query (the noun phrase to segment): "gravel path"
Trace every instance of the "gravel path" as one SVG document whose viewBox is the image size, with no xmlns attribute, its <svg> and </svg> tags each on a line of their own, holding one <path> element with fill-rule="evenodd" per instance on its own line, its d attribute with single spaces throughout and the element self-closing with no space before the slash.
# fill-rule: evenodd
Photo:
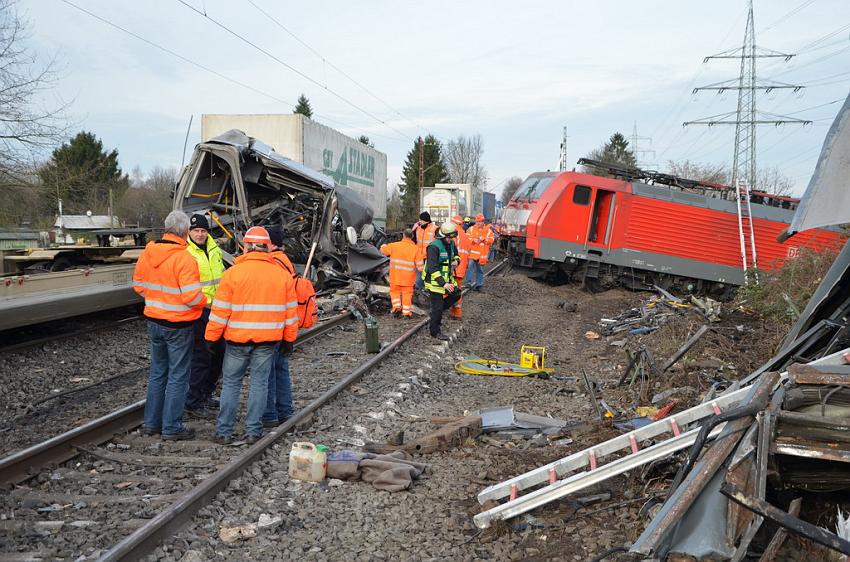
<svg viewBox="0 0 850 562">
<path fill-rule="evenodd" d="M 468 354 L 516 361 L 521 343 L 547 345 L 550 364 L 562 375 L 575 375 L 581 366 L 594 373 L 611 370 L 606 342 L 585 340 L 582 336 L 604 314 L 621 310 L 640 297 L 613 290 L 598 296 L 588 295 L 571 286 L 548 287 L 516 274 L 489 280 L 484 292 L 467 298 L 463 335 L 447 353 L 422 333 L 362 381 L 316 415 L 312 427 L 327 430 L 305 436 L 288 436 L 198 515 L 188 527 L 156 552 L 153 558 L 172 560 L 215 560 L 238 559 L 273 560 L 503 560 L 542 557 L 555 547 L 559 559 L 585 560 L 633 535 L 638 504 L 622 519 L 607 517 L 607 528 L 592 527 L 583 520 L 569 528 L 557 519 L 558 514 L 534 513 L 544 527 L 498 525 L 483 533 L 474 528 L 471 517 L 480 510 L 474 496 L 484 487 L 575 451 L 577 446 L 536 445 L 527 441 L 496 446 L 475 440 L 458 449 L 420 457 L 432 467 L 409 491 L 396 493 L 378 491 L 369 484 L 358 482 L 329 487 L 291 481 L 286 473 L 290 443 L 307 438 L 329 445 L 333 451 L 348 448 L 359 440 L 380 441 L 402 429 L 409 440 L 434 429 L 428 420 L 433 415 L 457 415 L 483 407 L 513 405 L 520 411 L 581 421 L 590 417 L 591 407 L 585 397 L 577 395 L 575 383 L 565 381 L 459 375 L 453 371 L 453 362 Z M 280 526 L 241 543 L 225 544 L 217 538 L 220 527 L 256 523 L 263 512 L 284 519 Z M 624 500 L 621 482 L 609 482 L 614 502 Z M 556 307 L 562 301 L 578 303 L 578 312 L 568 313 Z M 297 370 L 293 370 L 295 389 L 310 383 Z"/>
</svg>

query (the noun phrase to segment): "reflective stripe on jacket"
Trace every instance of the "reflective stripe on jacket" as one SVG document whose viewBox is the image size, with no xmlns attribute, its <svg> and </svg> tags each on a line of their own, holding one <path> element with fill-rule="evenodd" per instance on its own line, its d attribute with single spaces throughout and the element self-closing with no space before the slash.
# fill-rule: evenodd
<svg viewBox="0 0 850 562">
<path fill-rule="evenodd" d="M 457 257 L 455 245 L 441 238 L 433 241 L 428 247 L 425 267 L 422 272 L 422 278 L 424 282 L 425 289 L 431 292 L 442 294 L 446 293 L 444 286 L 446 283 L 456 284 L 455 278 L 451 273 L 452 261 Z"/>
<path fill-rule="evenodd" d="M 197 263 L 186 250 L 187 242 L 174 234 L 166 233 L 161 240 L 148 243 L 136 263 L 133 278 L 133 289 L 145 298 L 144 316 L 150 318 L 173 322 L 182 322 L 193 321 L 200 317 L 205 304 L 205 299 L 202 292 Z"/>
<path fill-rule="evenodd" d="M 419 249 L 415 243 L 409 239 L 404 239 L 400 241 L 382 245 L 380 249 L 381 253 L 390 258 L 389 281 L 391 285 L 395 285 L 403 287 L 410 287 L 414 286 L 416 273 L 415 268 L 416 259 L 419 253 Z"/>
<path fill-rule="evenodd" d="M 470 247 L 469 260 L 477 261 L 482 257 L 487 258 L 490 248 L 494 241 L 494 236 L 493 232 L 487 224 L 480 226 L 474 223 L 466 232 L 470 242 Z"/>
<path fill-rule="evenodd" d="M 460 260 L 455 269 L 455 276 L 463 278 L 467 272 L 471 244 L 467 233 L 460 228 L 457 231 L 456 246 Z"/>
<path fill-rule="evenodd" d="M 296 312 L 297 303 L 292 276 L 267 253 L 254 251 L 240 257 L 233 267 L 224 272 L 216 296 L 213 301 L 205 334 L 206 340 L 215 341 L 221 338 L 237 343 L 263 343 L 283 340 L 295 341 L 298 319 Z"/>
<path fill-rule="evenodd" d="M 187 245 L 187 250 L 197 262 L 200 276 L 200 280 L 203 292 L 206 296 L 206 303 L 211 304 L 218 288 L 221 276 L 225 269 L 220 248 L 209 233 L 206 242 L 206 251 L 190 240 Z"/>
<path fill-rule="evenodd" d="M 416 243 L 418 250 L 416 261 L 416 270 L 422 270 L 424 266 L 424 262 L 426 258 L 427 248 L 430 243 L 435 240 L 437 228 L 436 224 L 432 222 L 423 227 L 422 227 L 417 224 L 414 228 L 414 234 L 416 238 Z"/>
</svg>

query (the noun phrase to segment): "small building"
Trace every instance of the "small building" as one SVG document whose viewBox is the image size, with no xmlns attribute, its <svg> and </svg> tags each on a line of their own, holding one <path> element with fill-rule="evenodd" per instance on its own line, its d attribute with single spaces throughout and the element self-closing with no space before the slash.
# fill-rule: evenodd
<svg viewBox="0 0 850 562">
<path fill-rule="evenodd" d="M 35 249 L 46 244 L 42 239 L 47 237 L 47 233 L 41 233 L 26 229 L 11 229 L 9 230 L 0 230 L 0 274 L 11 273 L 17 271 L 13 263 L 7 263 L 6 256 L 19 254 L 21 250 Z"/>
<path fill-rule="evenodd" d="M 106 215 L 93 215 L 88 213 L 84 215 L 62 215 L 57 218 L 54 224 L 54 231 L 56 235 L 56 242 L 60 244 L 71 244 L 75 243 L 77 238 L 90 238 L 93 231 L 115 228 L 121 227 L 121 222 L 117 217 Z"/>
</svg>

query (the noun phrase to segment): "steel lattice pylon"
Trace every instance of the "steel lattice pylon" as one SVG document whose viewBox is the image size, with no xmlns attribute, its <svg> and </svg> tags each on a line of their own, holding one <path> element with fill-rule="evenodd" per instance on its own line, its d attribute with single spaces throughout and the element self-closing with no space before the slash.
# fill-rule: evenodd
<svg viewBox="0 0 850 562">
<path fill-rule="evenodd" d="M 763 113 L 757 110 L 756 95 L 759 90 L 767 92 L 779 89 L 801 90 L 802 86 L 767 80 L 759 80 L 757 76 L 756 60 L 760 58 L 783 58 L 788 62 L 794 55 L 757 47 L 755 39 L 753 1 L 748 0 L 748 15 L 742 47 L 722 52 L 705 58 L 704 62 L 713 59 L 740 59 L 740 70 L 738 78 L 696 88 L 694 92 L 713 90 L 719 93 L 730 90 L 738 90 L 737 111 L 713 116 L 683 123 L 683 125 L 735 125 L 734 151 L 731 182 L 736 194 L 738 214 L 738 223 L 742 257 L 742 266 L 745 271 L 756 268 L 756 244 L 751 217 L 750 192 L 757 188 L 756 126 L 766 124 L 779 125 L 791 123 L 805 125 L 810 121 Z"/>
</svg>

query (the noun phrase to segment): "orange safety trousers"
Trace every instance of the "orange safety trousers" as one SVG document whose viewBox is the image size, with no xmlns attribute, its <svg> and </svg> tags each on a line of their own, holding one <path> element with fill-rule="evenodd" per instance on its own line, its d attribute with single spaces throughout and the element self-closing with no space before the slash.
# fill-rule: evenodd
<svg viewBox="0 0 850 562">
<path fill-rule="evenodd" d="M 455 305 L 450 308 L 450 318 L 462 318 L 462 297 L 458 299 Z M 464 277 L 462 276 L 456 276 L 457 288 L 456 290 L 460 290 L 463 285 Z"/>
<path fill-rule="evenodd" d="M 390 284 L 390 296 L 392 304 L 392 312 L 398 311 L 400 310 L 404 316 L 412 316 L 412 304 L 414 289 L 412 286 L 398 285 Z"/>
</svg>

